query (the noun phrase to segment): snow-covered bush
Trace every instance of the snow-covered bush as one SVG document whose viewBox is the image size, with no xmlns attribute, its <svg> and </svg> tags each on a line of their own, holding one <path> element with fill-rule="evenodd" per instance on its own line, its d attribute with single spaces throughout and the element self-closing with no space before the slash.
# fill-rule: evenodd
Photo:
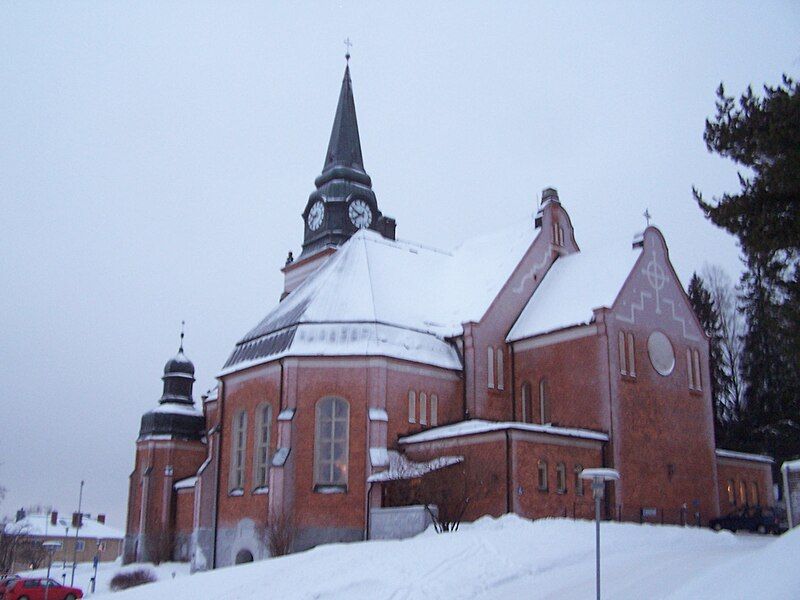
<svg viewBox="0 0 800 600">
<path fill-rule="evenodd" d="M 119 591 L 144 584 L 156 582 L 157 578 L 155 574 L 152 570 L 143 568 L 132 571 L 124 571 L 116 574 L 112 579 L 109 585 L 110 591 Z"/>
</svg>

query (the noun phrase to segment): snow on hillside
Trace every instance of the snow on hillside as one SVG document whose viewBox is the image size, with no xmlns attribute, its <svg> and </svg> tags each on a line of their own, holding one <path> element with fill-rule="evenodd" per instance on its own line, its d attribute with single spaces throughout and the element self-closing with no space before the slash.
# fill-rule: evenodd
<svg viewBox="0 0 800 600">
<path fill-rule="evenodd" d="M 592 522 L 561 519 L 525 520 L 511 514 L 498 519 L 484 518 L 454 533 L 437 535 L 430 530 L 410 540 L 327 545 L 303 553 L 147 585 L 102 598 L 121 600 L 169 599 L 174 600 L 214 599 L 253 600 L 268 597 L 286 599 L 352 599 L 549 598 L 594 598 L 594 526 Z M 776 600 L 800 598 L 800 571 L 796 563 L 800 550 L 800 530 L 775 538 L 668 526 L 604 523 L 602 527 L 603 549 L 603 597 L 607 599 L 673 598 L 744 599 L 768 598 Z"/>
</svg>

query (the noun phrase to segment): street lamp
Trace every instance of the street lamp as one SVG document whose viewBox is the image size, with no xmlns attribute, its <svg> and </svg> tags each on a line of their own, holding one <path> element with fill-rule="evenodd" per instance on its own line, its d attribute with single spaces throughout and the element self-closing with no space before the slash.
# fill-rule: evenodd
<svg viewBox="0 0 800 600">
<path fill-rule="evenodd" d="M 592 490 L 595 503 L 596 537 L 596 599 L 600 600 L 601 595 L 600 590 L 600 512 L 601 502 L 604 497 L 605 482 L 619 480 L 620 478 L 619 472 L 614 469 L 606 468 L 583 469 L 580 475 L 581 479 L 587 479 L 592 481 Z"/>
<path fill-rule="evenodd" d="M 49 591 L 49 583 L 51 567 L 53 558 L 53 554 L 62 546 L 61 542 L 56 540 L 50 540 L 42 543 L 43 548 L 48 552 L 49 557 L 47 573 L 47 578 L 48 580 L 47 587 L 45 587 L 45 600 L 47 600 Z"/>
</svg>

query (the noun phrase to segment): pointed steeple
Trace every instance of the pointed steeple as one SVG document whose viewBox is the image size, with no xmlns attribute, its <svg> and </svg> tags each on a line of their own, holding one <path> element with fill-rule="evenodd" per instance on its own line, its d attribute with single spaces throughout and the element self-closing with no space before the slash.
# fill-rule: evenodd
<svg viewBox="0 0 800 600">
<path fill-rule="evenodd" d="M 350 72 L 348 63 L 345 70 L 332 129 L 322 173 L 315 181 L 317 187 L 333 179 L 345 179 L 371 186 L 371 180 L 364 168 Z"/>
</svg>

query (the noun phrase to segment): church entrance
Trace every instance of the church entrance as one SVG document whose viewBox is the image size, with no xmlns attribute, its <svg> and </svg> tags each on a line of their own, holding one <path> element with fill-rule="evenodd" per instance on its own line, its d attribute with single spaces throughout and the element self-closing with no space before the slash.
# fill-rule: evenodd
<svg viewBox="0 0 800 600">
<path fill-rule="evenodd" d="M 252 553 L 248 550 L 244 549 L 238 552 L 235 559 L 235 564 L 239 564 L 253 562 L 254 558 Z"/>
</svg>

